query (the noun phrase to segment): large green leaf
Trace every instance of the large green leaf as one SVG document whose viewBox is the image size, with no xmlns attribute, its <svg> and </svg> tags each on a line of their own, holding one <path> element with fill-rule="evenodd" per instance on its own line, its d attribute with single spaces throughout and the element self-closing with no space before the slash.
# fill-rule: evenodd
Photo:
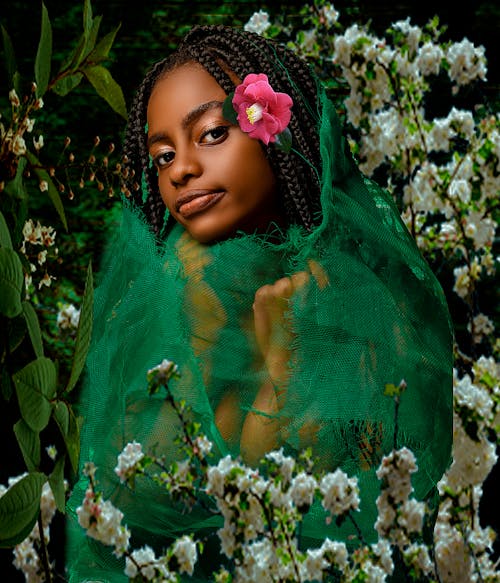
<svg viewBox="0 0 500 583">
<path fill-rule="evenodd" d="M 81 308 L 76 340 L 75 349 L 70 376 L 66 389 L 68 393 L 74 388 L 84 367 L 91 338 L 93 322 L 93 281 L 92 266 L 90 262 L 87 271 L 87 275 L 84 294 Z"/>
<path fill-rule="evenodd" d="M 41 162 L 38 159 L 33 153 L 27 150 L 25 154 L 33 168 L 33 172 L 37 175 L 39 181 L 46 181 L 48 186 L 48 194 L 66 230 L 68 230 L 64 208 L 58 191 L 48 173 L 42 166 Z"/>
<path fill-rule="evenodd" d="M 42 357 L 44 354 L 41 330 L 37 314 L 34 308 L 29 301 L 22 302 L 23 311 L 27 326 L 28 331 L 36 357 Z"/>
<path fill-rule="evenodd" d="M 52 29 L 47 9 L 42 1 L 42 11 L 41 32 L 35 63 L 35 78 L 37 85 L 37 95 L 40 97 L 46 92 L 50 76 L 52 53 Z"/>
<path fill-rule="evenodd" d="M 21 262 L 17 253 L 13 250 L 6 247 L 0 247 L 0 313 L 10 318 L 17 316 L 22 311 L 21 296 L 24 283 L 24 277 Z"/>
<path fill-rule="evenodd" d="M 116 83 L 108 69 L 102 66 L 99 65 L 91 67 L 85 68 L 83 72 L 86 77 L 93 86 L 98 94 L 104 99 L 105 99 L 112 108 L 115 111 L 125 119 L 127 119 L 127 113 L 125 101 L 121 87 Z"/>
<path fill-rule="evenodd" d="M 26 465 L 29 471 L 35 471 L 40 467 L 41 454 L 41 450 L 39 433 L 37 431 L 33 431 L 21 418 L 14 426 L 14 432 Z"/>
<path fill-rule="evenodd" d="M 33 527 L 37 519 L 40 509 L 40 503 L 41 493 L 43 485 L 46 481 L 46 477 L 43 473 L 34 472 L 27 475 L 11 487 L 0 499 L 0 546 L 5 547 L 13 546 L 23 540 L 29 533 Z"/>
<path fill-rule="evenodd" d="M 14 80 L 14 76 L 17 70 L 17 66 L 15 57 L 15 53 L 13 47 L 10 37 L 6 29 L 1 25 L 3 44 L 3 49 L 5 66 L 7 70 L 7 76 L 8 88 L 9 90 L 15 86 Z"/>
<path fill-rule="evenodd" d="M 4 247 L 12 249 L 12 243 L 9 229 L 3 214 L 0 211 L 0 247 Z"/>
<path fill-rule="evenodd" d="M 18 399 L 20 409 L 22 417 L 32 430 L 37 431 L 43 430 L 47 425 L 51 414 L 52 408 L 51 401 L 54 397 L 56 392 L 56 370 L 53 361 L 45 357 L 41 357 L 31 362 L 22 369 L 13 375 L 13 379 Z"/>
</svg>

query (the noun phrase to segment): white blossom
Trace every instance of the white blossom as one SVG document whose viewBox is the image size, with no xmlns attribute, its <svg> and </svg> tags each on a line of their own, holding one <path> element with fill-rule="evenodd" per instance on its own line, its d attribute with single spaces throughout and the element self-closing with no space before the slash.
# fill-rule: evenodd
<svg viewBox="0 0 500 583">
<path fill-rule="evenodd" d="M 334 472 L 326 474 L 321 480 L 319 486 L 322 496 L 322 506 L 333 515 L 340 516 L 351 510 L 358 510 L 359 506 L 359 490 L 357 482 L 357 478 L 349 478 L 346 473 L 339 469 Z"/>
<path fill-rule="evenodd" d="M 415 62 L 417 67 L 423 76 L 436 75 L 439 73 L 441 66 L 441 62 L 444 57 L 444 52 L 440 46 L 428 41 L 418 48 Z"/>
<path fill-rule="evenodd" d="M 253 32 L 261 35 L 272 25 L 269 21 L 269 14 L 262 10 L 260 10 L 252 15 L 249 20 L 244 26 L 244 30 L 249 32 Z"/>
<path fill-rule="evenodd" d="M 135 550 L 131 553 L 131 558 L 126 557 L 126 562 L 125 573 L 128 577 L 132 578 L 136 577 L 139 573 L 148 580 L 153 580 L 155 576 L 156 572 L 155 566 L 157 561 L 154 551 L 147 545 L 139 549 Z M 136 562 L 139 566 L 139 570 L 135 564 Z M 135 563 L 131 560 L 132 557 Z"/>
<path fill-rule="evenodd" d="M 15 107 L 19 107 L 20 105 L 20 100 L 14 88 L 9 91 L 9 99 L 11 104 Z"/>
<path fill-rule="evenodd" d="M 135 474 L 140 466 L 140 462 L 144 457 L 141 444 L 135 441 L 134 441 L 127 444 L 120 454 L 118 456 L 118 464 L 113 470 L 120 479 L 121 482 L 126 482 L 128 478 L 129 478 Z"/>
<path fill-rule="evenodd" d="M 12 143 L 12 152 L 17 156 L 21 156 L 25 154 L 26 152 L 26 144 L 24 139 L 21 135 L 17 134 L 16 134 Z"/>
<path fill-rule="evenodd" d="M 289 489 L 289 493 L 294 503 L 298 507 L 309 506 L 312 504 L 315 492 L 318 485 L 316 479 L 312 476 L 304 472 L 300 472 L 291 481 Z"/>
<path fill-rule="evenodd" d="M 483 46 L 476 47 L 465 37 L 461 42 L 451 44 L 446 53 L 446 58 L 450 65 L 449 74 L 450 79 L 460 85 L 465 85 L 476 79 L 486 80 L 486 70 L 485 51 Z"/>
<path fill-rule="evenodd" d="M 57 315 L 56 322 L 60 329 L 76 329 L 79 324 L 80 314 L 80 310 L 76 308 L 73 304 L 63 304 Z"/>
<path fill-rule="evenodd" d="M 180 573 L 184 572 L 189 575 L 193 574 L 195 564 L 197 560 L 197 552 L 196 543 L 188 536 L 183 536 L 175 541 L 173 548 L 173 553 L 178 561 Z"/>
<path fill-rule="evenodd" d="M 150 381 L 154 379 L 157 383 L 167 383 L 170 379 L 178 376 L 179 372 L 178 365 L 171 361 L 167 359 L 163 359 L 163 361 L 158 365 L 148 370 L 147 377 Z"/>
<path fill-rule="evenodd" d="M 327 4 L 322 7 L 321 11 L 328 25 L 330 26 L 334 24 L 338 21 L 339 16 L 339 12 L 335 9 L 333 4 Z"/>
<path fill-rule="evenodd" d="M 33 144 L 36 151 L 39 151 L 44 145 L 44 139 L 42 134 L 41 133 L 37 139 L 36 140 L 34 136 L 33 139 Z"/>
<path fill-rule="evenodd" d="M 86 491 L 84 499 L 81 506 L 76 509 L 79 524 L 87 531 L 87 535 L 101 542 L 106 545 L 114 546 L 114 554 L 119 557 L 128 549 L 129 543 L 130 533 L 126 527 L 121 524 L 123 517 L 123 513 L 118 509 L 114 507 L 110 501 L 103 500 L 96 496 L 92 488 L 90 486 Z"/>
</svg>

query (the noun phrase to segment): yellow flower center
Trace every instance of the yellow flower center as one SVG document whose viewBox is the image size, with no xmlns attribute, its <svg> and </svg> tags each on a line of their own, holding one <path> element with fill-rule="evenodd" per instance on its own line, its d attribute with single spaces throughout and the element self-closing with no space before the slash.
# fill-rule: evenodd
<svg viewBox="0 0 500 583">
<path fill-rule="evenodd" d="M 247 108 L 246 109 L 246 114 L 249 122 L 253 125 L 262 118 L 262 113 L 264 109 L 260 104 L 256 103 L 254 103 L 251 107 Z"/>
</svg>

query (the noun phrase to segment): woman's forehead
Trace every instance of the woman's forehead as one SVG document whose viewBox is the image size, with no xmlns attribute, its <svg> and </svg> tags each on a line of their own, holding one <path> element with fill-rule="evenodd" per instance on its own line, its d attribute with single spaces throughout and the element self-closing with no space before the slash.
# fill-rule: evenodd
<svg viewBox="0 0 500 583">
<path fill-rule="evenodd" d="M 148 124 L 154 123 L 154 118 L 160 114 L 174 117 L 183 116 L 187 112 L 205 103 L 216 101 L 223 102 L 226 96 L 224 91 L 213 77 L 200 65 L 196 63 L 188 63 L 177 67 L 163 76 L 155 85 L 151 93 L 148 105 Z"/>
</svg>

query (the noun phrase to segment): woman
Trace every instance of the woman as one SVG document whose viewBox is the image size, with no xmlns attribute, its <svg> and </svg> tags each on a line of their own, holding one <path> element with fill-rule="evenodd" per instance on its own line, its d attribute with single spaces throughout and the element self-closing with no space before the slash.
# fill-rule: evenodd
<svg viewBox="0 0 500 583">
<path fill-rule="evenodd" d="M 374 473 L 382 456 L 396 444 L 414 450 L 420 468 L 413 481 L 417 498 L 432 501 L 436 484 L 449 463 L 452 434 L 452 333 L 442 290 L 405 227 L 390 196 L 359 172 L 350 154 L 333 107 L 307 64 L 277 43 L 229 26 L 193 27 L 174 54 L 154 65 L 140 86 L 132 106 L 124 148 L 129 199 L 124 201 L 123 222 L 104 258 L 96 294 L 94 339 L 79 407 L 85 420 L 82 432 L 81 462 L 94 461 L 105 497 L 122 509 L 136 545 L 147 544 L 160 549 L 181 534 L 193 532 L 213 547 L 220 518 L 197 508 L 187 514 L 151 483 L 139 483 L 134 493 L 123 488 L 113 471 L 119 451 L 133 439 L 176 460 L 178 421 L 162 400 L 145 394 L 145 372 L 166 357 L 178 364 L 182 376 L 172 387 L 177 397 L 185 399 L 216 449 L 216 456 L 237 455 L 252 466 L 268 451 L 279 448 L 292 455 L 310 446 L 322 469 L 340 468 L 359 479 L 362 503 L 357 521 L 365 541 L 375 541 L 376 498 L 380 487 Z M 72 580 L 122 581 L 122 566 L 105 548 L 85 537 L 78 525 L 70 522 L 69 568 Z M 356 545 L 358 533 L 351 525 L 327 525 L 322 510 L 313 507 L 303 524 L 302 545 L 315 547 L 326 536 Z M 383 395 L 385 385 L 402 381 L 407 384 L 395 423 L 393 400 Z M 221 557 L 212 554 L 195 574 L 199 581 L 209 580 Z M 82 500 L 87 481 L 82 476 L 69 503 L 70 518 Z"/>
</svg>

